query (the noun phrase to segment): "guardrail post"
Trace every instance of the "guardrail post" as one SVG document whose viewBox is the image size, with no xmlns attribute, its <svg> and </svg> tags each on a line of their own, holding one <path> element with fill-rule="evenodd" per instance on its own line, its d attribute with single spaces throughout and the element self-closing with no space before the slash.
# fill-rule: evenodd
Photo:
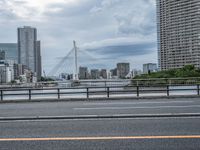
<svg viewBox="0 0 200 150">
<path fill-rule="evenodd" d="M 60 99 L 60 89 L 58 87 L 57 91 L 58 99 Z"/>
<path fill-rule="evenodd" d="M 29 89 L 29 100 L 31 100 L 31 89 Z"/>
<path fill-rule="evenodd" d="M 111 97 L 110 96 L 110 89 L 111 88 L 107 87 L 107 98 Z"/>
<path fill-rule="evenodd" d="M 169 97 L 170 96 L 169 91 L 169 85 L 167 85 L 167 96 Z"/>
<path fill-rule="evenodd" d="M 1 101 L 3 101 L 3 90 L 1 90 Z"/>
<path fill-rule="evenodd" d="M 89 88 L 87 88 L 87 99 L 89 99 Z"/>
<path fill-rule="evenodd" d="M 139 90 L 139 86 L 137 86 L 137 97 L 141 96 L 140 95 Z"/>
<path fill-rule="evenodd" d="M 200 85 L 198 83 L 197 88 L 197 94 L 199 97 L 200 93 Z"/>
</svg>

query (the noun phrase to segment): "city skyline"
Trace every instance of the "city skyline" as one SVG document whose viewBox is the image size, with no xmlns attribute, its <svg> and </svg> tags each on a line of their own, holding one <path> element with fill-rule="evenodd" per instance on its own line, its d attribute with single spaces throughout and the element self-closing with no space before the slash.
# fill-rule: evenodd
<svg viewBox="0 0 200 150">
<path fill-rule="evenodd" d="M 73 47 L 72 43 L 73 39 L 77 41 L 77 45 L 82 49 L 86 49 L 93 57 L 97 58 L 96 65 L 105 68 L 102 64 L 106 64 L 108 68 L 113 68 L 117 62 L 130 62 L 132 67 L 142 69 L 142 64 L 152 62 L 157 64 L 156 27 L 156 9 L 154 0 L 143 0 L 139 1 L 135 0 L 105 0 L 101 1 L 97 0 L 88 0 L 84 1 L 76 0 L 43 1 L 40 3 L 37 1 L 32 2 L 24 0 L 25 1 L 8 0 L 10 1 L 0 1 L 1 19 L 0 17 L 1 26 L 0 24 L 1 30 L 0 43 L 12 43 L 17 41 L 15 28 L 22 26 L 32 26 L 38 28 L 38 37 L 42 43 L 42 57 L 43 67 L 46 72 L 49 72 L 52 67 L 59 61 L 59 58 L 66 54 Z M 93 64 L 94 62 L 88 60 L 87 64 Z M 7 21 L 9 25 L 2 25 Z M 83 66 L 86 64 L 79 64 Z"/>
</svg>

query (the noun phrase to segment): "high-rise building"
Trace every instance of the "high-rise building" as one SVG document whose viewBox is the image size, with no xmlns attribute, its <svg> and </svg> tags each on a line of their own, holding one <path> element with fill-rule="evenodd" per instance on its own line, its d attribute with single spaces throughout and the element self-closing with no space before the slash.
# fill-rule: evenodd
<svg viewBox="0 0 200 150">
<path fill-rule="evenodd" d="M 34 28 L 27 26 L 22 27 L 24 28 L 18 28 L 18 52 L 19 64 L 21 64 L 26 65 L 37 77 L 39 81 L 41 77 L 41 58 L 40 45 L 40 41 L 37 41 L 37 32 L 36 28 Z"/>
<path fill-rule="evenodd" d="M 157 64 L 153 63 L 146 63 L 148 64 L 143 64 L 143 73 L 146 74 L 157 71 Z"/>
<path fill-rule="evenodd" d="M 200 69 L 200 21 L 199 17 L 200 13 L 200 0 L 157 0 L 157 18 L 158 40 L 158 53 L 159 69 L 164 70 L 176 68 L 180 68 L 186 65 L 191 64 Z"/>
<path fill-rule="evenodd" d="M 11 60 L 15 62 L 16 63 L 18 63 L 18 54 L 17 43 L 0 43 L 0 51 L 4 51 L 4 54 L 3 54 L 5 58 L 5 60 Z M 0 55 L 2 56 L 1 53 Z"/>
<path fill-rule="evenodd" d="M 125 77 L 129 74 L 130 70 L 130 64 L 128 63 L 118 63 L 117 66 L 117 74 L 119 78 L 127 78 Z"/>
</svg>

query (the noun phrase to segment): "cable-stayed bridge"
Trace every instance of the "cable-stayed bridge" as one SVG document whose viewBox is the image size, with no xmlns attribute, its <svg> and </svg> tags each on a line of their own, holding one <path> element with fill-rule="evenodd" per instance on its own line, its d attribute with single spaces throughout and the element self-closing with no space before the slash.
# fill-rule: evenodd
<svg viewBox="0 0 200 150">
<path fill-rule="evenodd" d="M 73 73 L 73 80 L 78 80 L 78 70 L 79 66 L 83 65 L 87 66 L 89 65 L 93 68 L 97 68 L 96 67 L 94 64 L 94 62 L 96 63 L 98 59 L 98 58 L 95 57 L 87 51 L 78 47 L 77 46 L 75 40 L 73 43 L 73 47 L 65 56 L 60 59 L 56 65 L 52 68 L 48 74 L 49 76 L 53 76 L 58 75 L 62 73 Z M 91 63 L 90 64 L 86 64 L 86 62 L 87 60 L 87 63 Z M 101 64 L 102 66 L 104 65 L 102 64 Z"/>
</svg>

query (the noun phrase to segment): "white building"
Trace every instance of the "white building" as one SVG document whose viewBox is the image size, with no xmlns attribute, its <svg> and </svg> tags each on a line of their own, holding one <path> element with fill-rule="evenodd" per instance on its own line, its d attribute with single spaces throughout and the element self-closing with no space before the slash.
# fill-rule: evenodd
<svg viewBox="0 0 200 150">
<path fill-rule="evenodd" d="M 0 67 L 0 83 L 10 83 L 13 79 L 14 81 L 14 74 L 12 66 L 10 66 L 7 64 L 1 62 Z"/>
<path fill-rule="evenodd" d="M 143 64 L 143 73 L 146 74 L 153 72 L 156 72 L 157 70 L 157 64 L 153 63 L 146 63 L 148 64 Z"/>
<path fill-rule="evenodd" d="M 10 83 L 14 78 L 13 73 L 13 69 L 12 68 L 7 66 L 6 69 L 6 83 Z"/>
</svg>

